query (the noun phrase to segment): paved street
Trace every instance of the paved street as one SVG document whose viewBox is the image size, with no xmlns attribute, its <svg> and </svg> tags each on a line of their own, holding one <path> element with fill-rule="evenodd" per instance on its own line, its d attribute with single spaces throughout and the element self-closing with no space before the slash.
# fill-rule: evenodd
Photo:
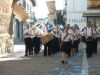
<svg viewBox="0 0 100 75">
<path fill-rule="evenodd" d="M 93 55 L 93 58 L 91 58 L 87 59 L 86 54 L 84 48 L 83 50 L 81 44 L 79 48 L 80 49 L 78 54 L 75 56 L 68 59 L 68 64 L 61 64 L 60 59 L 60 53 L 50 57 L 48 56 L 49 57 L 44 57 L 42 51 L 41 52 L 38 56 L 36 55 L 34 55 L 30 57 L 24 57 L 24 48 L 23 44 L 22 46 L 16 46 L 15 53 L 9 55 L 1 56 L 0 57 L 0 75 L 100 75 L 100 43 L 99 41 L 98 49 L 98 53 L 97 55 Z M 18 49 L 20 50 L 17 50 Z"/>
</svg>

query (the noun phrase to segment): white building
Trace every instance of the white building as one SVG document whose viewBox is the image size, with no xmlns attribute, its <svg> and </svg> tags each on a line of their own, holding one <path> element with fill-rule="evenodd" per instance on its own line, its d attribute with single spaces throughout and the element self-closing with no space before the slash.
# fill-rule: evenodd
<svg viewBox="0 0 100 75">
<path fill-rule="evenodd" d="M 87 11 L 87 0 L 65 0 L 65 10 L 67 13 L 66 12 L 67 16 L 66 15 L 67 19 L 67 24 L 71 24 L 69 25 L 72 26 L 75 24 L 79 24 L 78 25 L 80 29 L 80 30 L 85 26 L 87 22 L 86 17 L 83 17 L 83 12 Z"/>
</svg>

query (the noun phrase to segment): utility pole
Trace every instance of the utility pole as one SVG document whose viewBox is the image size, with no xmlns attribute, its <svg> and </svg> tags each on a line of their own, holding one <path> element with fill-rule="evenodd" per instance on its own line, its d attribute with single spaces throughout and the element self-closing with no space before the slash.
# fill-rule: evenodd
<svg viewBox="0 0 100 75">
<path fill-rule="evenodd" d="M 67 25 L 67 0 L 65 0 L 65 17 L 66 15 L 65 19 L 66 17 L 65 25 Z"/>
</svg>

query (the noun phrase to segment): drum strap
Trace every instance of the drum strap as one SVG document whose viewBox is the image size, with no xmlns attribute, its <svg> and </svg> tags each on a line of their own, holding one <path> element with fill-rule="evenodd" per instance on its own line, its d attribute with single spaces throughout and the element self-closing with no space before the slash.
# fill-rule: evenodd
<svg viewBox="0 0 100 75">
<path fill-rule="evenodd" d="M 62 41 L 64 41 L 68 35 L 68 32 L 64 37 Z"/>
</svg>

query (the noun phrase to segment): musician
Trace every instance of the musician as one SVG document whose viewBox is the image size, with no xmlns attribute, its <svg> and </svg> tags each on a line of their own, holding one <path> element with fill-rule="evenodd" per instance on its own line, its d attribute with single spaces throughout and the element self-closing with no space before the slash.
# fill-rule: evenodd
<svg viewBox="0 0 100 75">
<path fill-rule="evenodd" d="M 52 45 L 54 48 L 54 54 L 58 53 L 59 51 L 60 53 L 60 35 L 59 31 L 57 31 L 56 27 L 53 31 L 54 40 L 53 41 L 53 45 Z"/>
<path fill-rule="evenodd" d="M 76 30 L 74 26 L 70 27 L 70 28 L 68 32 L 69 33 L 72 35 L 73 39 L 72 41 L 73 41 L 72 45 L 71 46 L 71 54 L 73 57 L 76 53 L 77 48 L 78 44 L 77 42 L 78 38 L 77 34 L 75 30 Z"/>
<path fill-rule="evenodd" d="M 32 31 L 33 30 L 29 29 L 29 25 L 28 24 L 24 30 L 24 34 L 23 32 L 24 37 L 25 47 L 25 56 L 30 56 L 32 51 L 33 51 L 32 46 Z"/>
<path fill-rule="evenodd" d="M 93 46 L 94 48 L 93 43 L 93 39 L 95 39 L 95 35 L 96 33 L 94 29 L 95 28 L 92 28 L 91 22 L 88 22 L 87 25 L 86 29 L 84 29 L 84 32 L 86 40 L 86 53 L 88 58 L 91 57 L 92 57 L 93 53 L 93 48 L 94 50 Z"/>
<path fill-rule="evenodd" d="M 51 56 L 51 55 L 50 43 L 49 42 L 47 43 L 43 43 L 44 47 L 44 56 L 48 56 L 47 55 Z M 49 34 L 48 32 L 48 28 L 46 23 L 46 27 L 45 25 L 42 35 L 43 36 L 45 36 Z M 44 42 L 43 39 L 42 41 Z"/>
<path fill-rule="evenodd" d="M 34 33 L 33 42 L 33 49 L 35 54 L 38 55 L 40 51 L 41 47 L 41 30 L 37 27 Z"/>
<path fill-rule="evenodd" d="M 62 37 L 61 42 L 62 40 L 61 49 L 61 53 L 62 51 L 61 55 L 62 57 L 61 59 L 62 61 L 61 60 L 62 64 L 68 63 L 67 62 L 68 54 L 69 54 L 71 47 L 72 40 L 71 42 L 72 38 L 73 40 L 72 34 L 71 36 L 68 32 L 68 27 L 65 27 L 64 30 L 63 34 L 62 32 Z"/>
<path fill-rule="evenodd" d="M 74 27 L 74 31 L 77 36 L 77 38 L 76 43 L 77 41 L 76 49 L 76 53 L 78 53 L 78 46 L 80 42 L 80 32 L 79 28 L 77 24 L 75 24 Z"/>
</svg>

